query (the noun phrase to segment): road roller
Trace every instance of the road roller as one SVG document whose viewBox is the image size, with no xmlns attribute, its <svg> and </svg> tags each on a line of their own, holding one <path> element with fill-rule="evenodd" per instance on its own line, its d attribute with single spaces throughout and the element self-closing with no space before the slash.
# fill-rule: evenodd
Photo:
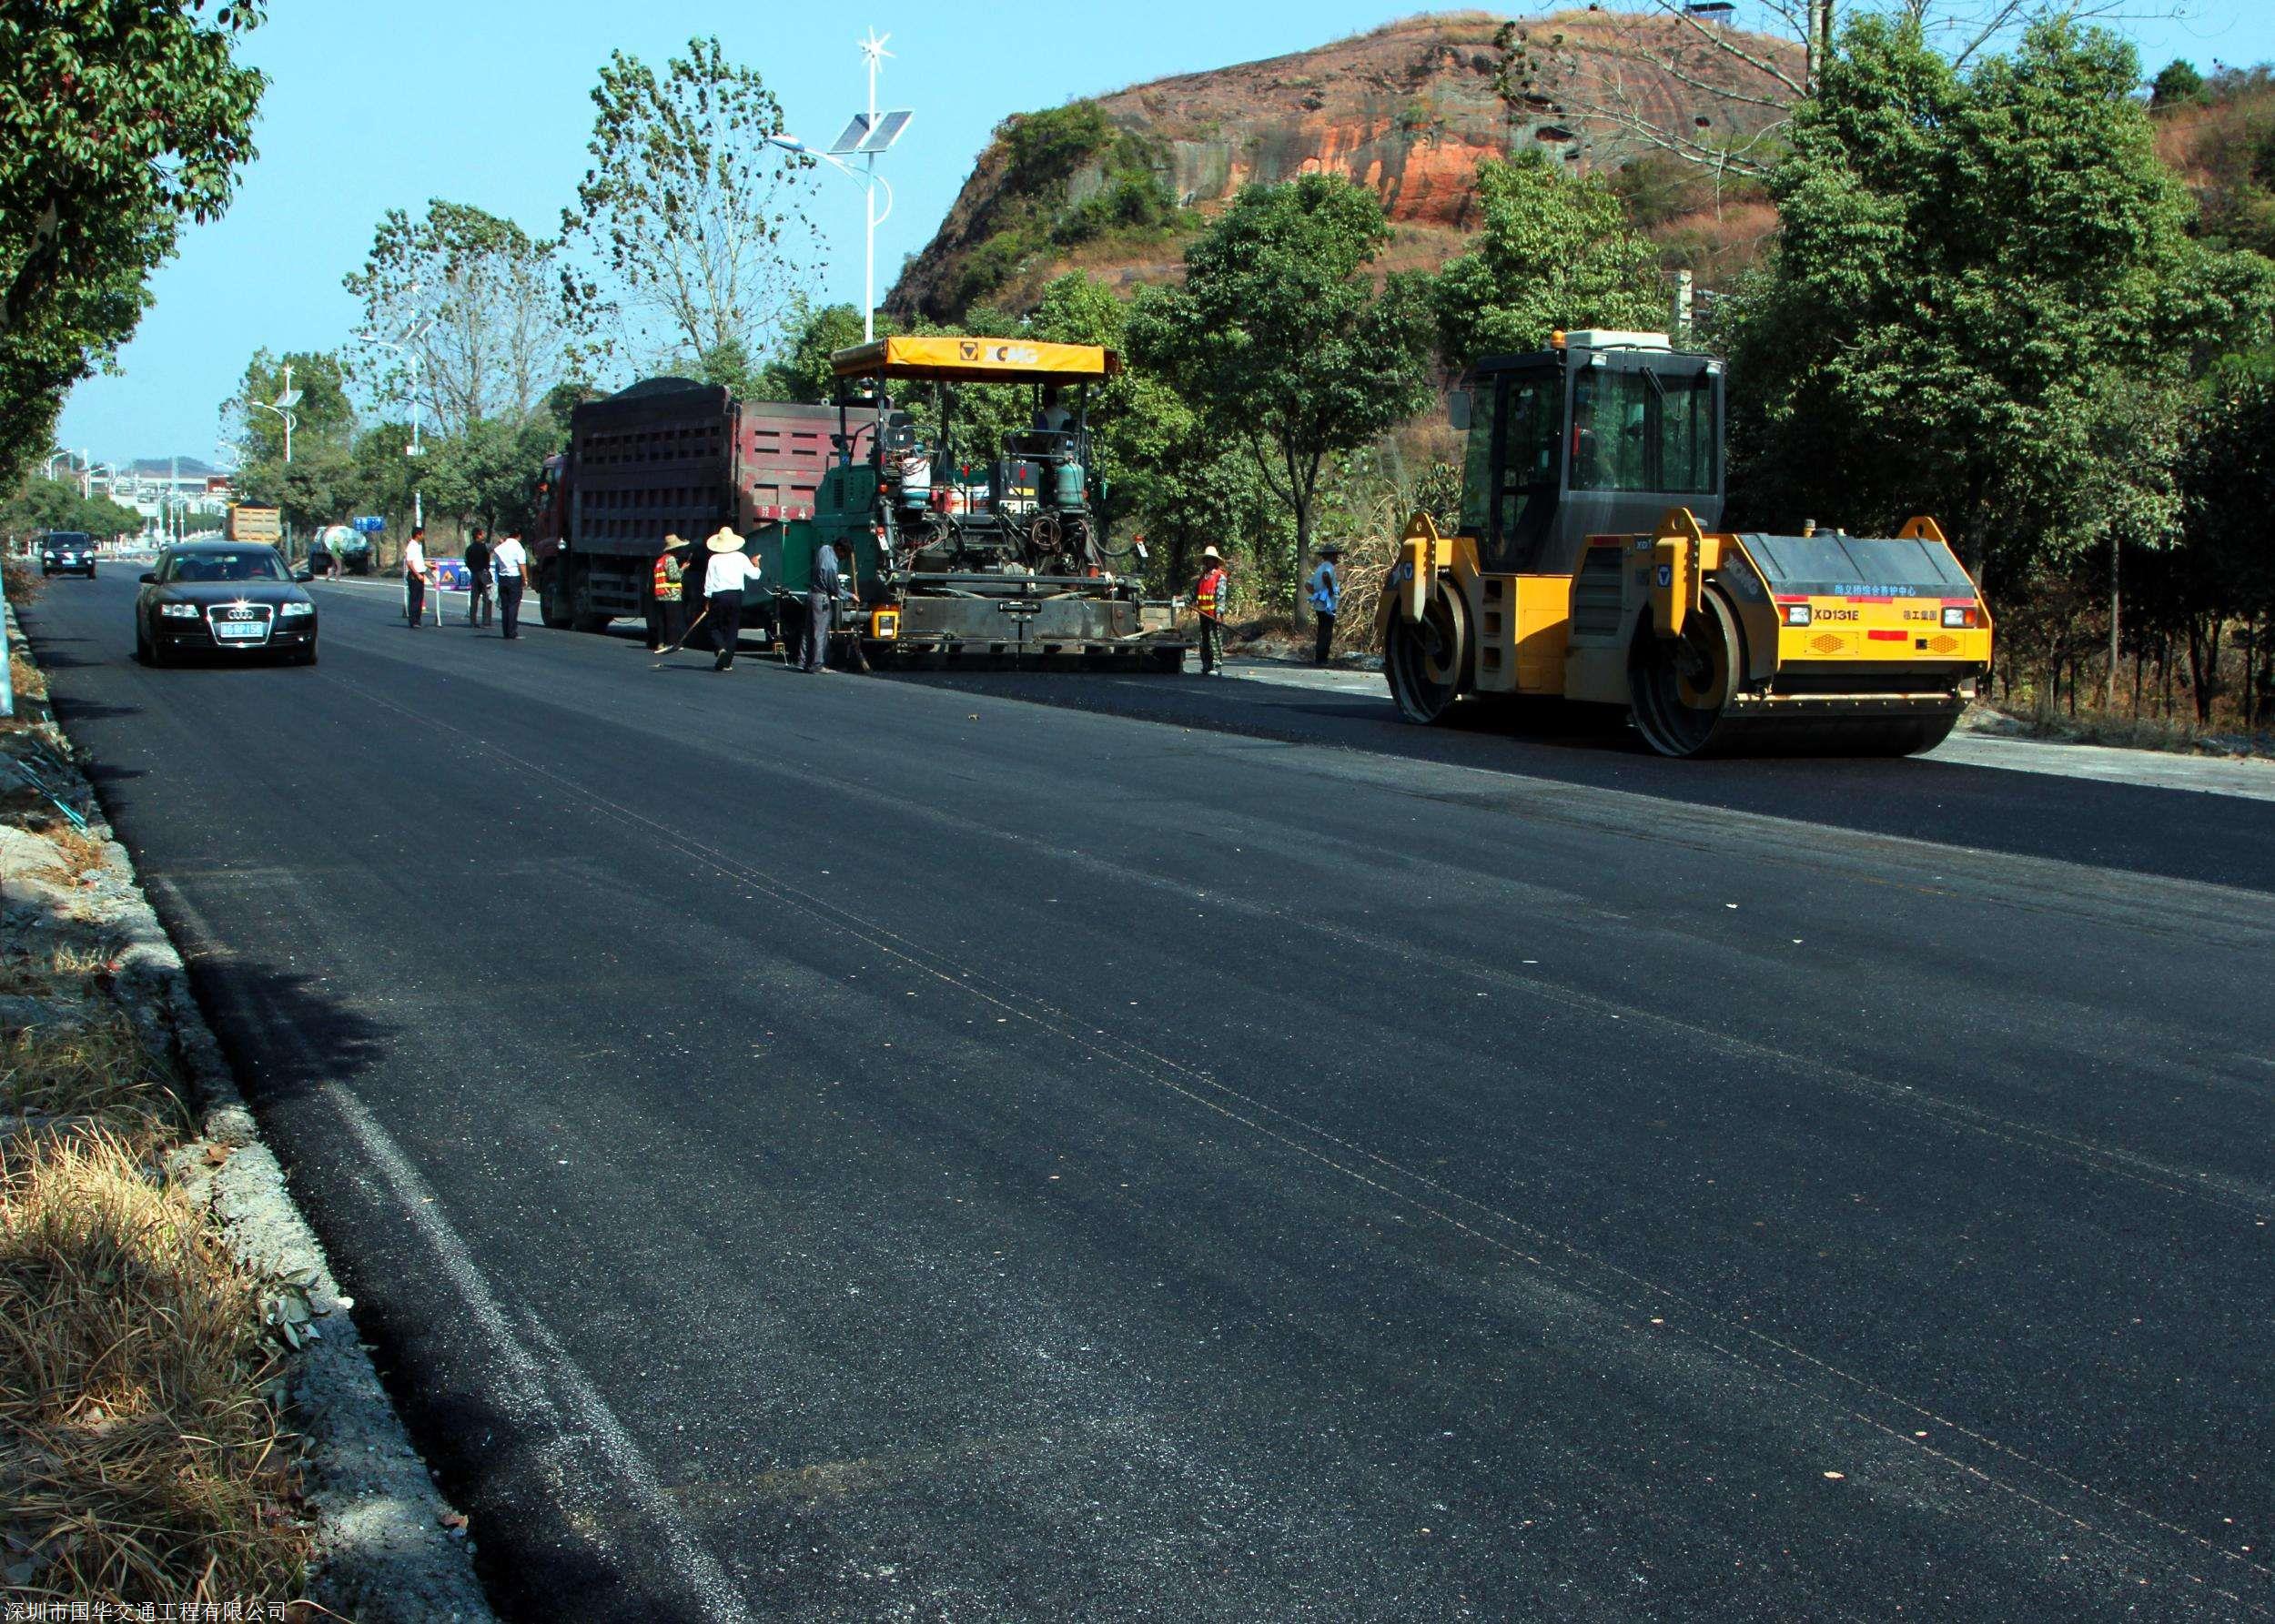
<svg viewBox="0 0 2275 1624">
<path fill-rule="evenodd" d="M 1978 590 L 1931 517 L 1914 517 L 1892 537 L 1864 537 L 1807 524 L 1798 535 L 1723 532 L 1724 366 L 1714 356 L 1673 348 L 1665 334 L 1596 330 L 1555 334 L 1547 351 L 1479 360 L 1451 398 L 1454 425 L 1467 430 L 1459 530 L 1448 536 L 1426 515 L 1410 522 L 1384 585 L 1376 621 L 1391 696 L 1409 721 L 1440 723 L 1472 697 L 1508 696 L 1621 706 L 1653 750 L 1669 756 L 1788 753 L 1906 755 L 1946 739 L 1991 664 L 1992 622 Z"/>
</svg>

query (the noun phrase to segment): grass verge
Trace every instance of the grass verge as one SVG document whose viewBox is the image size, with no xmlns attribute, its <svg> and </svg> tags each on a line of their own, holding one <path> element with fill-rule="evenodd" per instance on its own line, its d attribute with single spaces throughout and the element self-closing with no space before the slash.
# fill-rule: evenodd
<svg viewBox="0 0 2275 1624">
<path fill-rule="evenodd" d="M 67 1604 L 74 1616 L 187 1616 L 187 1607 L 267 1609 L 301 1596 L 309 1542 L 299 1505 L 298 1442 L 283 1430 L 276 1400 L 285 1352 L 263 1324 L 268 1283 L 238 1264 L 197 1195 L 167 1167 L 186 1165 L 195 1122 L 167 1063 L 152 1051 L 124 998 L 113 942 L 84 913 L 74 891 L 0 948 L 0 994 L 45 1000 L 0 1027 L 0 1599 L 10 1617 L 36 1604 Z M 25 867 L 76 882 L 105 863 L 104 844 L 59 824 L 36 831 L 45 846 Z M 226 1160 L 226 1148 L 206 1146 L 205 1165 Z"/>
<path fill-rule="evenodd" d="M 21 1133 L 0 1154 L 0 1538 L 12 1599 L 163 1605 L 294 1594 L 306 1542 L 293 1513 L 294 1468 L 264 1388 L 275 1362 L 260 1334 L 258 1284 L 238 1270 L 217 1235 L 182 1191 L 157 1175 L 129 1139 L 100 1128 L 59 1135 Z"/>
</svg>

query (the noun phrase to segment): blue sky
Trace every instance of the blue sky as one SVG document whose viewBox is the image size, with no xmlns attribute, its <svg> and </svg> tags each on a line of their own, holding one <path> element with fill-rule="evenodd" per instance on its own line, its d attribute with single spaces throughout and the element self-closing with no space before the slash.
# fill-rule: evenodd
<svg viewBox="0 0 2275 1624">
<path fill-rule="evenodd" d="M 864 95 L 856 42 L 867 25 L 892 35 L 880 102 L 915 108 L 916 121 L 888 161 L 899 207 L 878 237 L 879 296 L 904 257 L 927 239 L 1001 117 L 1155 77 L 1300 50 L 1420 9 L 1377 0 L 1149 0 L 1141 5 L 998 5 L 945 0 L 843 9 L 824 0 L 731 5 L 622 0 L 272 0 L 268 23 L 248 41 L 245 55 L 272 76 L 258 130 L 261 155 L 224 220 L 187 231 L 179 255 L 153 279 L 156 302 L 121 358 L 123 372 L 81 383 L 65 407 L 59 442 L 105 459 L 167 453 L 212 458 L 220 407 L 254 349 L 333 348 L 357 318 L 339 278 L 360 264 L 378 217 L 391 206 L 417 211 L 437 196 L 481 207 L 550 236 L 582 173 L 597 68 L 620 47 L 659 65 L 693 34 L 718 34 L 732 57 L 758 68 L 784 103 L 792 131 L 817 144 L 830 139 Z M 2126 21 L 2151 69 L 2174 55 L 2240 64 L 2275 59 L 2275 0 L 2197 0 L 2181 17 Z M 818 219 L 833 237 L 824 296 L 857 300 L 861 280 L 860 192 L 824 175 Z"/>
</svg>

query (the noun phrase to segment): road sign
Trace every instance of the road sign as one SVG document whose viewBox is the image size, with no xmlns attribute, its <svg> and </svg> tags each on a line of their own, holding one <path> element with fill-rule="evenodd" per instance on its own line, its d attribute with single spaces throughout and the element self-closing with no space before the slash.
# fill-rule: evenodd
<svg viewBox="0 0 2275 1624">
<path fill-rule="evenodd" d="M 352 528 L 359 532 L 368 535 L 382 532 L 386 527 L 384 518 L 380 516 L 359 516 L 351 520 Z"/>
</svg>

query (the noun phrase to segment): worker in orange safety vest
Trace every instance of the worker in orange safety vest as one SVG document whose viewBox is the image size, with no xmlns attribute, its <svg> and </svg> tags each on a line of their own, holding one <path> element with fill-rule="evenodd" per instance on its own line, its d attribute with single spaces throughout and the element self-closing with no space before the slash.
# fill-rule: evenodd
<svg viewBox="0 0 2275 1624">
<path fill-rule="evenodd" d="M 689 544 L 674 533 L 668 533 L 653 566 L 651 596 L 647 608 L 648 649 L 651 653 L 662 653 L 679 639 L 682 621 L 683 590 L 683 567 L 676 554 Z"/>
<path fill-rule="evenodd" d="M 1200 558 L 1205 570 L 1196 584 L 1194 600 L 1199 621 L 1199 656 L 1202 675 L 1221 674 L 1218 668 L 1222 654 L 1222 626 L 1228 598 L 1228 580 L 1225 562 L 1218 549 L 1212 545 L 1206 547 Z"/>
</svg>

